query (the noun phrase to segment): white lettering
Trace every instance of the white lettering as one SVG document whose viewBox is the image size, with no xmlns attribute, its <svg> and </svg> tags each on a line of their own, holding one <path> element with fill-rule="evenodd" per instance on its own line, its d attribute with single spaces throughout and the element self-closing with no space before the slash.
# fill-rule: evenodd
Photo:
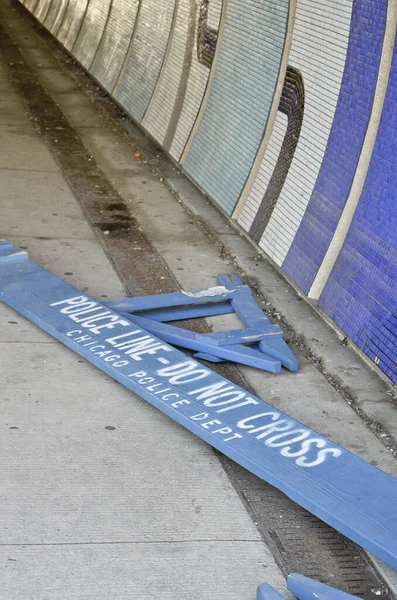
<svg viewBox="0 0 397 600">
<path fill-rule="evenodd" d="M 265 444 L 271 447 L 279 447 L 294 443 L 300 441 L 304 440 L 311 435 L 310 431 L 303 429 L 297 429 L 295 430 L 286 432 L 273 436 L 265 441 Z M 291 435 L 295 435 L 295 437 L 290 437 Z M 279 439 L 283 440 L 280 442 L 278 442 Z M 286 437 L 289 439 L 282 439 Z"/>
<path fill-rule="evenodd" d="M 191 417 L 192 420 L 201 420 L 205 419 L 209 417 L 209 414 L 205 412 L 204 413 L 200 413 L 196 415 Z"/>
<path fill-rule="evenodd" d="M 76 307 L 72 306 L 73 307 L 67 307 L 61 310 L 61 313 L 72 315 L 70 318 L 76 322 L 80 322 L 85 320 L 85 318 L 79 320 L 77 317 L 83 314 L 88 314 L 102 309 L 95 302 L 88 302 L 84 304 L 89 307 L 81 311 L 81 306 Z"/>
<path fill-rule="evenodd" d="M 140 379 L 138 381 L 139 384 L 144 385 L 149 384 L 155 381 L 156 380 L 152 377 L 148 376 Z"/>
<path fill-rule="evenodd" d="M 108 356 L 103 360 L 106 362 L 112 362 L 117 359 L 120 358 L 120 355 L 110 355 L 112 356 Z"/>
<path fill-rule="evenodd" d="M 57 306 L 65 303 L 70 304 L 82 304 L 80 303 L 85 302 L 89 299 L 88 298 L 83 296 L 79 296 L 67 299 L 50 304 L 50 306 Z"/>
<path fill-rule="evenodd" d="M 98 306 L 96 302 L 89 301 L 81 304 L 77 306 L 73 305 L 70 305 L 62 308 L 60 311 L 62 314 L 73 315 L 79 314 L 85 312 L 85 310 L 88 312 L 94 312 L 103 308 Z M 76 317 L 72 316 L 69 317 L 76 321 Z M 82 311 L 82 307 L 85 309 Z"/>
<path fill-rule="evenodd" d="M 236 433 L 231 437 L 227 438 L 224 440 L 225 442 L 230 441 L 237 438 L 241 438 L 244 436 L 240 435 L 242 434 Z"/>
<path fill-rule="evenodd" d="M 212 372 L 202 369 L 197 369 L 198 364 L 193 361 L 189 361 L 162 368 L 157 372 L 160 377 L 169 377 L 169 382 L 176 385 L 190 382 L 198 380 L 208 376 Z"/>
<path fill-rule="evenodd" d="M 212 431 L 213 434 L 219 433 L 223 435 L 227 435 L 233 432 L 232 428 L 226 426 L 219 429 L 217 429 Z"/>
<path fill-rule="evenodd" d="M 266 417 L 270 416 L 273 420 L 275 420 L 280 417 L 280 414 L 276 412 L 266 412 L 248 417 L 239 421 L 238 421 L 237 425 L 239 428 L 246 429 L 251 429 L 255 427 L 251 423 L 251 421 L 258 419 L 265 416 Z"/>
<path fill-rule="evenodd" d="M 175 393 L 170 393 L 172 394 L 167 394 L 161 398 L 166 401 L 170 399 L 172 397 L 174 397 L 179 398 L 179 394 Z"/>
<path fill-rule="evenodd" d="M 260 440 L 274 432 L 279 432 L 290 431 L 294 426 L 294 422 L 286 420 L 280 420 L 276 423 L 267 425 L 262 427 L 261 430 L 264 431 L 255 437 Z M 254 431 L 253 429 L 248 433 L 253 433 Z"/>
<path fill-rule="evenodd" d="M 83 335 L 81 336 L 76 338 L 73 340 L 79 343 L 80 343 L 84 341 L 92 340 L 92 336 L 88 335 Z"/>
<path fill-rule="evenodd" d="M 171 404 L 172 407 L 177 408 L 177 406 L 184 404 L 190 404 L 190 401 L 186 399 L 182 399 L 182 400 L 177 401 Z"/>
<path fill-rule="evenodd" d="M 204 423 L 201 423 L 201 426 L 206 429 L 210 429 L 208 428 L 212 425 L 221 425 L 221 421 L 220 421 L 216 419 L 214 420 L 208 421 Z"/>
<path fill-rule="evenodd" d="M 153 390 L 154 392 L 155 388 L 159 387 L 160 385 L 160 387 L 164 384 L 160 383 L 158 383 L 148 387 L 147 389 L 152 392 Z"/>
<path fill-rule="evenodd" d="M 143 377 L 147 375 L 148 374 L 144 371 L 137 371 L 139 372 L 132 373 L 128 375 L 129 378 L 134 377 Z"/>
<path fill-rule="evenodd" d="M 280 453 L 282 456 L 289 457 L 298 457 L 307 454 L 311 448 L 311 444 L 318 448 L 324 448 L 327 444 L 326 440 L 319 438 L 314 438 L 304 441 L 301 445 L 301 449 L 291 452 L 291 446 L 282 449 Z"/>
<path fill-rule="evenodd" d="M 128 365 L 129 363 L 128 361 L 124 360 L 116 362 L 112 365 L 116 368 L 120 368 Z"/>
<path fill-rule="evenodd" d="M 337 457 L 342 454 L 342 450 L 335 448 L 324 449 L 320 450 L 318 454 L 317 459 L 311 462 L 307 462 L 307 458 L 303 456 L 304 457 L 298 458 L 295 462 L 295 464 L 302 467 L 313 467 L 323 463 L 325 460 L 328 454 L 333 455 L 331 456 Z"/>
</svg>

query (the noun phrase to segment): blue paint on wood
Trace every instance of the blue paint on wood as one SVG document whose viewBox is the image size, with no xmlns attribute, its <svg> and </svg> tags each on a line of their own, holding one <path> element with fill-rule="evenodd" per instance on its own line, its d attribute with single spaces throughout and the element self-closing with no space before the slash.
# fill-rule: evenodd
<svg viewBox="0 0 397 600">
<path fill-rule="evenodd" d="M 397 569 L 397 480 L 388 475 L 236 385 L 152 335 L 37 265 L 17 249 L 0 249 L 0 297 L 4 302 L 80 355 L 211 445 L 262 479 L 281 490 L 293 500 L 391 566 Z"/>
<path fill-rule="evenodd" d="M 200 359 L 203 360 L 214 363 L 218 363 L 225 362 L 225 359 L 220 358 L 216 356 L 207 353 L 201 352 L 199 352 L 194 354 L 195 357 Z"/>
<path fill-rule="evenodd" d="M 230 303 L 238 315 L 241 320 L 247 328 L 260 329 L 267 326 L 270 322 L 251 294 L 235 296 L 231 299 Z M 258 346 L 260 351 L 276 359 L 280 360 L 283 366 L 292 371 L 297 371 L 299 367 L 298 360 L 285 342 L 282 337 L 272 336 L 268 336 L 265 340 L 261 341 Z M 218 276 L 217 280 L 219 284 L 229 289 L 235 286 L 244 285 L 236 273 L 228 275 L 223 274 Z"/>
<path fill-rule="evenodd" d="M 110 308 L 122 312 L 135 312 L 143 310 L 151 310 L 165 308 L 191 306 L 198 306 L 213 303 L 215 304 L 231 300 L 241 294 L 251 294 L 250 288 L 241 283 L 241 285 L 231 286 L 221 286 L 204 290 L 192 290 L 188 292 L 183 291 L 170 293 L 135 297 L 118 300 L 107 301 L 103 303 Z"/>
<path fill-rule="evenodd" d="M 212 342 L 206 334 L 200 334 L 184 329 L 163 323 L 156 322 L 136 315 L 122 313 L 128 320 L 170 344 L 193 350 L 197 350 L 208 355 L 214 354 L 215 357 L 236 362 L 275 373 L 279 373 L 281 369 L 281 363 L 257 350 L 240 344 L 224 345 L 217 345 Z"/>
<path fill-rule="evenodd" d="M 285 596 L 281 594 L 270 585 L 268 584 L 262 584 L 258 586 L 257 591 L 256 600 L 286 600 Z"/>
<path fill-rule="evenodd" d="M 270 325 L 266 331 L 259 331 L 256 329 L 240 329 L 202 334 L 208 341 L 210 343 L 217 346 L 225 346 L 237 344 L 247 344 L 275 337 L 273 336 L 282 337 L 282 332 L 280 332 L 278 327 Z"/>
<path fill-rule="evenodd" d="M 287 581 L 287 588 L 300 600 L 361 600 L 355 596 L 332 587 L 315 580 L 296 573 L 289 575 Z"/>
<path fill-rule="evenodd" d="M 138 315 L 160 322 L 166 322 L 212 316 L 235 313 L 229 302 L 223 302 L 221 303 L 214 303 L 195 306 L 185 306 L 151 310 L 145 311 L 140 311 Z"/>
<path fill-rule="evenodd" d="M 280 327 L 272 324 L 253 298 L 250 288 L 243 283 L 236 273 L 219 275 L 217 279 L 219 287 L 206 290 L 194 290 L 190 292 L 178 292 L 111 301 L 103 303 L 108 307 L 121 312 L 139 312 L 141 316 L 162 322 L 187 318 L 208 316 L 218 314 L 236 313 L 242 322 L 246 325 L 246 329 L 241 329 L 197 335 L 197 341 L 218 346 L 260 343 L 251 348 L 249 352 L 242 352 L 243 361 L 237 361 L 252 366 L 258 366 L 258 363 L 246 362 L 248 357 L 260 352 L 274 359 L 293 372 L 298 369 L 298 360 L 282 338 L 283 333 Z M 203 350 L 203 345 L 195 346 L 191 336 L 187 333 L 188 346 L 182 343 L 177 344 L 183 347 L 203 351 L 206 355 L 208 361 L 211 352 L 213 362 L 221 362 L 224 358 L 224 352 L 213 351 L 209 348 Z M 158 328 L 154 333 L 162 338 L 162 332 L 181 336 L 179 341 L 183 341 L 183 329 L 179 328 L 177 332 L 166 328 Z M 170 337 L 166 337 L 165 341 L 173 343 Z M 276 371 L 272 368 L 266 370 Z"/>
<path fill-rule="evenodd" d="M 13 248 L 13 245 L 9 243 L 5 240 L 0 240 L 0 251 L 2 251 L 9 250 Z"/>
</svg>

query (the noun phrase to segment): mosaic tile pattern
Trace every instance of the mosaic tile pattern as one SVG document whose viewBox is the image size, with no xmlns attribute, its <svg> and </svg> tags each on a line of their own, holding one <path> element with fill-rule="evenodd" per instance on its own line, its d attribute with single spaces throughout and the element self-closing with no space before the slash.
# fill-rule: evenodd
<svg viewBox="0 0 397 600">
<path fill-rule="evenodd" d="M 304 112 L 304 88 L 303 79 L 300 71 L 292 67 L 287 67 L 286 76 L 278 109 L 282 113 L 286 115 L 288 121 L 282 145 L 278 154 L 278 159 L 267 185 L 263 199 L 249 229 L 249 234 L 252 239 L 259 242 L 268 223 L 276 203 L 283 187 L 291 165 L 299 139 L 301 130 Z"/>
<path fill-rule="evenodd" d="M 260 144 L 267 121 L 278 77 L 287 24 L 288 0 L 229 0 L 221 48 L 216 68 L 216 74 L 204 115 L 184 165 L 186 171 L 227 213 L 231 214 L 247 179 Z"/>
<path fill-rule="evenodd" d="M 179 0 L 176 16 L 170 38 L 169 46 L 162 70 L 150 104 L 142 124 L 157 141 L 168 151 L 172 143 L 185 97 L 189 74 L 193 57 L 196 16 L 196 0 Z"/>
<path fill-rule="evenodd" d="M 364 348 L 364 352 L 369 356 L 396 385 L 397 381 L 397 340 L 396 336 L 397 326 L 397 317 L 391 313 L 386 313 L 380 320 L 371 315 L 366 330 L 366 339 Z"/>
<path fill-rule="evenodd" d="M 51 5 L 44 21 L 44 25 L 52 34 L 56 36 L 61 25 L 67 9 L 70 0 L 52 0 Z"/>
<path fill-rule="evenodd" d="M 366 181 L 348 233 L 340 253 L 319 301 L 319 305 L 390 378 L 393 382 L 397 383 L 397 171 L 397 48 L 395 47 L 390 77 L 377 138 L 373 152 Z"/>
<path fill-rule="evenodd" d="M 113 0 L 110 11 L 109 18 L 93 63 L 90 70 L 91 74 L 99 81 L 104 88 L 110 92 L 113 90 L 121 71 L 130 43 L 133 33 L 139 6 L 139 0 Z"/>
<path fill-rule="evenodd" d="M 140 8 L 133 38 L 120 78 L 113 92 L 115 98 L 138 122 L 142 120 L 156 85 L 165 56 L 175 10 L 175 0 L 162 0 L 161 4 L 154 0 L 143 0 Z"/>
<path fill-rule="evenodd" d="M 183 104 L 170 151 L 171 156 L 179 162 L 199 113 L 202 102 L 207 86 L 216 46 L 222 9 L 223 0 L 199 0 L 199 9 L 196 14 L 196 23 L 194 45 L 197 49 L 197 53 L 193 52 Z M 203 43 L 206 47 L 204 60 Z"/>
<path fill-rule="evenodd" d="M 41 1 L 42 0 L 25 0 L 23 3 L 25 7 L 29 10 L 33 12 L 35 8 L 37 3 Z"/>
<path fill-rule="evenodd" d="M 264 193 L 268 188 L 274 172 L 279 161 L 282 147 L 286 136 L 288 124 L 288 117 L 280 110 L 277 114 L 268 146 L 267 151 L 268 160 L 263 160 L 261 164 L 251 189 L 249 197 L 240 214 L 238 220 L 245 230 L 249 231 L 257 214 L 263 200 Z"/>
<path fill-rule="evenodd" d="M 58 40 L 70 51 L 71 51 L 75 42 L 83 21 L 88 2 L 88 0 L 69 0 L 69 2 L 64 18 L 57 34 Z"/>
<path fill-rule="evenodd" d="M 201 0 L 201 4 L 198 17 L 198 26 L 196 44 L 198 61 L 205 66 L 211 68 L 213 61 L 218 38 L 218 27 L 211 27 L 209 20 L 209 0 Z"/>
<path fill-rule="evenodd" d="M 89 2 L 79 34 L 73 47 L 73 53 L 76 58 L 85 68 L 90 69 L 92 63 L 103 33 L 106 24 L 111 3 L 111 0 L 89 0 Z"/>
<path fill-rule="evenodd" d="M 283 187 L 261 240 L 260 245 L 278 265 L 282 264 L 288 252 L 304 214 L 315 185 L 321 166 L 327 145 L 334 117 L 344 70 L 349 36 L 352 5 L 352 0 L 335 0 L 331 2 L 324 0 L 298 0 L 297 4 L 291 49 L 288 59 L 289 65 L 300 71 L 303 80 L 305 95 L 304 115 L 298 143 Z M 259 208 L 254 197 L 251 193 L 246 202 L 251 205 L 251 212 L 256 213 Z M 274 163 L 275 159 L 270 155 L 272 148 L 270 144 L 263 159 Z M 244 227 L 243 214 L 239 220 Z M 267 190 L 263 189 L 262 198 Z"/>
<path fill-rule="evenodd" d="M 337 107 L 327 147 L 318 177 L 304 217 L 282 268 L 307 294 L 311 286 L 328 248 L 348 196 L 362 148 L 373 101 L 384 34 L 387 0 L 364 1 L 360 0 L 354 2 L 346 64 Z"/>
<path fill-rule="evenodd" d="M 40 0 L 36 5 L 33 12 L 34 16 L 42 23 L 45 19 L 49 10 L 52 0 Z"/>
</svg>

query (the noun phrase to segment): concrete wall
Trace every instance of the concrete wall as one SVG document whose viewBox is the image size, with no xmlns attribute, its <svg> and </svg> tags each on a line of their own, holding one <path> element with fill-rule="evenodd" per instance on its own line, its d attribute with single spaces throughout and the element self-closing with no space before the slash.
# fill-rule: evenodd
<svg viewBox="0 0 397 600">
<path fill-rule="evenodd" d="M 395 0 L 161 0 L 24 0 L 25 5 L 63 45 L 229 216 L 237 221 L 275 263 L 339 325 L 393 381 L 397 383 L 397 205 L 396 190 L 397 59 L 393 54 L 397 15 Z"/>
</svg>

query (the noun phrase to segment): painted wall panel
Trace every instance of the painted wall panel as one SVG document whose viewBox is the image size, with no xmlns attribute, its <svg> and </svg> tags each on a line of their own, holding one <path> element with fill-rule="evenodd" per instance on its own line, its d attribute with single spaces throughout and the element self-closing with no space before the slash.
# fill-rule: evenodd
<svg viewBox="0 0 397 600">
<path fill-rule="evenodd" d="M 239 217 L 239 223 L 243 226 L 245 230 L 249 231 L 253 223 L 255 217 L 263 200 L 264 192 L 268 187 L 273 173 L 279 160 L 282 146 L 287 131 L 288 121 L 287 116 L 281 112 L 278 112 L 273 129 L 273 133 L 269 141 L 267 156 L 269 160 L 263 160 L 255 180 L 248 200 L 245 204 L 243 209 Z"/>
<path fill-rule="evenodd" d="M 337 107 L 326 151 L 314 189 L 306 211 L 293 243 L 283 264 L 283 269 L 307 294 L 330 244 L 330 243 L 349 193 L 362 147 L 372 107 L 383 42 L 387 5 L 387 0 L 370 1 L 354 1 L 346 64 Z"/>
<path fill-rule="evenodd" d="M 42 24 L 45 19 L 50 7 L 52 0 L 40 0 L 36 5 L 34 10 L 34 14 L 37 19 L 38 19 Z"/>
<path fill-rule="evenodd" d="M 97 50 L 107 21 L 111 0 L 89 0 L 89 2 L 79 34 L 73 47 L 73 53 L 76 58 L 82 65 L 88 69 L 90 68 Z"/>
<path fill-rule="evenodd" d="M 67 8 L 69 0 L 52 0 L 52 2 L 43 24 L 51 33 L 56 36 L 58 30 L 61 24 Z"/>
<path fill-rule="evenodd" d="M 263 135 L 277 82 L 288 17 L 288 0 L 229 0 L 222 43 L 211 93 L 203 118 L 184 165 L 187 172 L 227 213 L 231 214 L 247 179 Z"/>
<path fill-rule="evenodd" d="M 319 305 L 392 380 L 397 384 L 397 177 L 397 48 L 395 47 L 390 77 L 377 138 L 373 152 L 366 181 L 348 233 L 341 251 L 319 301 Z"/>
<path fill-rule="evenodd" d="M 171 156 L 179 161 L 185 148 L 199 112 L 206 89 L 213 60 L 216 46 L 222 9 L 222 0 L 199 0 L 199 5 L 196 14 L 196 25 L 193 52 L 183 104 L 170 151 Z M 206 57 L 202 56 L 206 50 Z"/>
<path fill-rule="evenodd" d="M 96 55 L 90 71 L 106 90 L 112 91 L 120 74 L 130 43 L 133 32 L 139 5 L 139 0 L 113 0 L 110 11 L 109 17 Z"/>
<path fill-rule="evenodd" d="M 144 0 L 141 5 L 131 45 L 121 74 L 114 91 L 114 96 L 121 105 L 138 121 L 142 120 L 156 85 L 165 56 L 175 9 L 175 0 L 163 0 L 160 4 L 152 0 Z"/>
<path fill-rule="evenodd" d="M 331 2 L 306 0 L 298 0 L 290 55 L 288 60 L 291 67 L 301 74 L 304 87 L 304 108 L 298 143 L 294 152 L 293 159 L 280 194 L 270 202 L 270 207 L 275 206 L 262 236 L 258 236 L 260 245 L 277 264 L 281 265 L 287 254 L 304 214 L 315 185 L 324 156 L 334 117 L 344 70 L 349 36 L 352 5 L 352 0 L 335 0 Z M 246 211 L 257 212 L 258 188 L 264 198 L 267 187 L 260 187 L 260 182 L 256 182 L 254 189 L 249 195 L 239 219 L 241 225 L 246 227 Z M 276 158 L 274 152 L 277 148 L 277 144 L 269 144 L 262 162 L 273 164 Z M 273 135 L 279 135 L 280 125 L 276 125 Z"/>
<path fill-rule="evenodd" d="M 154 94 L 142 123 L 149 132 L 168 151 L 172 143 L 184 98 L 193 55 L 194 41 L 197 7 L 195 0 L 177 0 L 177 11 L 170 38 L 168 50 Z"/>
<path fill-rule="evenodd" d="M 58 39 L 65 47 L 67 49 L 71 51 L 78 35 L 83 21 L 88 1 L 86 0 L 70 0 L 63 20 L 57 34 Z"/>
</svg>

